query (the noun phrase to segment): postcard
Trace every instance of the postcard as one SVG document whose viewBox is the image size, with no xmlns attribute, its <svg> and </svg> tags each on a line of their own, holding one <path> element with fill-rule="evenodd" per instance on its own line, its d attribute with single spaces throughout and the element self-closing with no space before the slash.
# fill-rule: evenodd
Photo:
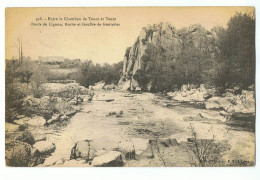
<svg viewBox="0 0 260 180">
<path fill-rule="evenodd" d="M 6 166 L 19 167 L 234 167 L 255 166 L 255 70 L 256 66 L 255 51 L 255 7 L 117 7 L 37 8 L 6 8 L 5 53 L 5 152 Z"/>
</svg>

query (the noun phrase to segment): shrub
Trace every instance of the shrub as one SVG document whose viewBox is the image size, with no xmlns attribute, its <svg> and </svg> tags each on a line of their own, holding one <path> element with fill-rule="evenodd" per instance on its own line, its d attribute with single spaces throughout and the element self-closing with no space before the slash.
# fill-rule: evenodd
<svg viewBox="0 0 260 180">
<path fill-rule="evenodd" d="M 192 137 L 188 145 L 190 149 L 193 153 L 196 158 L 197 162 L 196 164 L 195 162 L 195 166 L 208 167 L 212 167 L 221 166 L 224 164 L 222 158 L 222 153 L 230 149 L 230 145 L 225 143 L 226 144 L 221 143 L 217 143 L 214 138 L 214 134 L 212 138 L 213 139 L 199 139 L 197 138 L 197 134 L 195 130 L 190 123 L 191 134 L 192 132 Z"/>
</svg>

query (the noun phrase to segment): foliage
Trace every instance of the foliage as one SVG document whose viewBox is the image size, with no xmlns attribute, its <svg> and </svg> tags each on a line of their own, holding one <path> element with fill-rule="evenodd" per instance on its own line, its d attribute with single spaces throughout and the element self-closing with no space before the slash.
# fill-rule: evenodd
<svg viewBox="0 0 260 180">
<path fill-rule="evenodd" d="M 80 59 L 77 59 L 71 60 L 67 58 L 63 60 L 65 61 L 63 62 L 61 62 L 59 66 L 61 68 L 69 69 L 70 68 L 74 68 L 78 67 L 80 63 Z"/>
<path fill-rule="evenodd" d="M 254 84 L 255 70 L 255 20 L 251 15 L 238 13 L 229 20 L 227 28 L 216 26 L 209 31 L 198 24 L 192 25 L 188 28 L 183 28 L 177 31 L 181 41 L 182 48 L 180 52 L 176 57 L 172 57 L 172 52 L 170 52 L 158 44 L 155 45 L 151 43 L 146 42 L 147 46 L 146 55 L 142 57 L 143 67 L 134 74 L 134 79 L 137 80 L 142 89 L 146 89 L 146 86 L 152 79 L 153 87 L 152 91 L 167 91 L 172 90 L 184 84 L 193 84 L 197 85 L 202 84 L 207 84 L 212 85 L 223 90 L 227 88 L 232 88 L 236 86 L 246 89 L 251 85 Z"/>
<path fill-rule="evenodd" d="M 6 117 L 6 121 L 11 122 L 14 120 L 14 116 L 18 113 L 23 109 L 22 104 L 22 99 L 29 95 L 31 95 L 35 97 L 39 97 L 43 96 L 44 92 L 44 90 L 41 86 L 45 81 L 46 83 L 46 79 L 45 77 L 48 72 L 46 68 L 42 65 L 32 61 L 25 61 L 22 65 L 18 60 L 15 60 L 11 61 L 6 61 L 6 72 L 5 70 L 6 75 L 5 86 L 6 94 L 5 101 Z"/>
<path fill-rule="evenodd" d="M 220 51 L 219 58 L 216 58 L 217 64 L 221 64 L 223 69 L 221 73 L 217 74 L 216 76 L 218 80 L 222 78 L 221 76 L 225 76 L 227 78 L 221 81 L 223 85 L 225 89 L 226 88 L 231 87 L 240 84 L 245 90 L 249 86 L 255 82 L 255 20 L 250 14 L 244 14 L 238 13 L 233 17 L 232 17 L 228 23 L 228 26 L 225 32 L 219 35 L 219 45 Z"/>
<path fill-rule="evenodd" d="M 110 65 L 106 63 L 107 64 L 102 65 L 98 64 L 95 64 L 90 60 L 87 61 L 82 63 L 81 66 L 80 71 L 74 74 L 77 74 L 76 80 L 82 85 L 86 87 L 90 86 L 88 85 L 93 85 L 98 82 L 103 80 L 106 84 L 113 84 L 111 83 L 117 84 L 122 74 L 122 70 L 123 64 L 124 63 L 120 62 L 116 64 Z"/>
<path fill-rule="evenodd" d="M 188 145 L 190 149 L 194 154 L 198 163 L 195 163 L 195 166 L 208 167 L 218 166 L 222 166 L 223 165 L 222 154 L 223 152 L 228 150 L 230 148 L 229 145 L 225 144 L 217 143 L 214 138 L 214 134 L 212 138 L 213 139 L 199 139 L 197 138 L 197 134 L 195 130 L 190 123 L 191 134 L 192 132 L 192 139 L 191 137 L 190 142 Z"/>
<path fill-rule="evenodd" d="M 65 87 L 60 89 L 56 91 L 49 92 L 48 95 L 53 97 L 57 97 L 65 99 L 72 99 L 80 95 L 86 95 L 88 94 L 88 90 L 85 88 L 81 86 L 75 85 L 71 85 L 69 86 L 65 86 Z"/>
</svg>

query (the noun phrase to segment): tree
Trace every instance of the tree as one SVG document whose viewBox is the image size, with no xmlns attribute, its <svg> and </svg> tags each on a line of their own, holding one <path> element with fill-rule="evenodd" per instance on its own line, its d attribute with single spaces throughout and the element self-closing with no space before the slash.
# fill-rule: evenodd
<svg viewBox="0 0 260 180">
<path fill-rule="evenodd" d="M 227 30 L 219 35 L 219 41 L 220 55 L 218 59 L 218 64 L 222 64 L 222 66 L 225 70 L 219 76 L 218 78 L 222 78 L 220 76 L 225 76 L 226 78 L 222 84 L 225 84 L 225 88 L 234 86 L 239 85 L 244 89 L 245 89 L 249 86 L 255 82 L 255 20 L 253 16 L 245 13 L 245 14 L 238 13 L 233 17 L 232 17 L 228 23 Z"/>
</svg>

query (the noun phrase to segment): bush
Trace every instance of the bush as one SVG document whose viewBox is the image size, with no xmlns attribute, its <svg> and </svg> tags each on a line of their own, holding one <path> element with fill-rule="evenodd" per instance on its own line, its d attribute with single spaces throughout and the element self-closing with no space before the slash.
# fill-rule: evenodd
<svg viewBox="0 0 260 180">
<path fill-rule="evenodd" d="M 188 145 L 190 149 L 193 153 L 196 158 L 197 162 L 195 162 L 195 166 L 207 167 L 211 167 L 222 166 L 224 165 L 222 158 L 222 153 L 230 149 L 230 145 L 229 144 L 217 143 L 214 138 L 214 136 L 213 135 L 212 139 L 199 139 L 197 138 L 197 134 L 195 130 L 190 123 L 191 134 L 192 132 L 192 137 Z"/>
<path fill-rule="evenodd" d="M 44 96 L 45 91 L 41 85 L 46 82 L 46 74 L 48 74 L 47 68 L 43 65 L 36 62 L 30 61 L 25 61 L 22 65 L 17 59 L 12 61 L 6 61 L 6 69 L 5 73 L 6 73 L 5 87 L 6 97 L 5 96 L 6 106 L 5 108 L 6 112 L 6 121 L 12 122 L 17 114 L 22 112 L 24 108 L 22 105 L 22 99 L 28 96 L 40 97 Z M 30 76 L 26 75 L 30 74 Z"/>
<path fill-rule="evenodd" d="M 111 65 L 107 64 L 105 64 L 102 66 L 99 64 L 92 64 L 94 63 L 90 60 L 81 64 L 81 67 L 79 72 L 74 73 L 74 76 L 76 76 L 76 81 L 80 83 L 82 85 L 86 87 L 93 85 L 98 82 L 100 81 L 104 81 L 107 84 L 113 84 L 111 83 L 117 84 L 122 74 L 123 62 L 120 62 L 116 64 Z M 72 76 L 72 75 L 73 74 L 69 75 Z"/>
</svg>

